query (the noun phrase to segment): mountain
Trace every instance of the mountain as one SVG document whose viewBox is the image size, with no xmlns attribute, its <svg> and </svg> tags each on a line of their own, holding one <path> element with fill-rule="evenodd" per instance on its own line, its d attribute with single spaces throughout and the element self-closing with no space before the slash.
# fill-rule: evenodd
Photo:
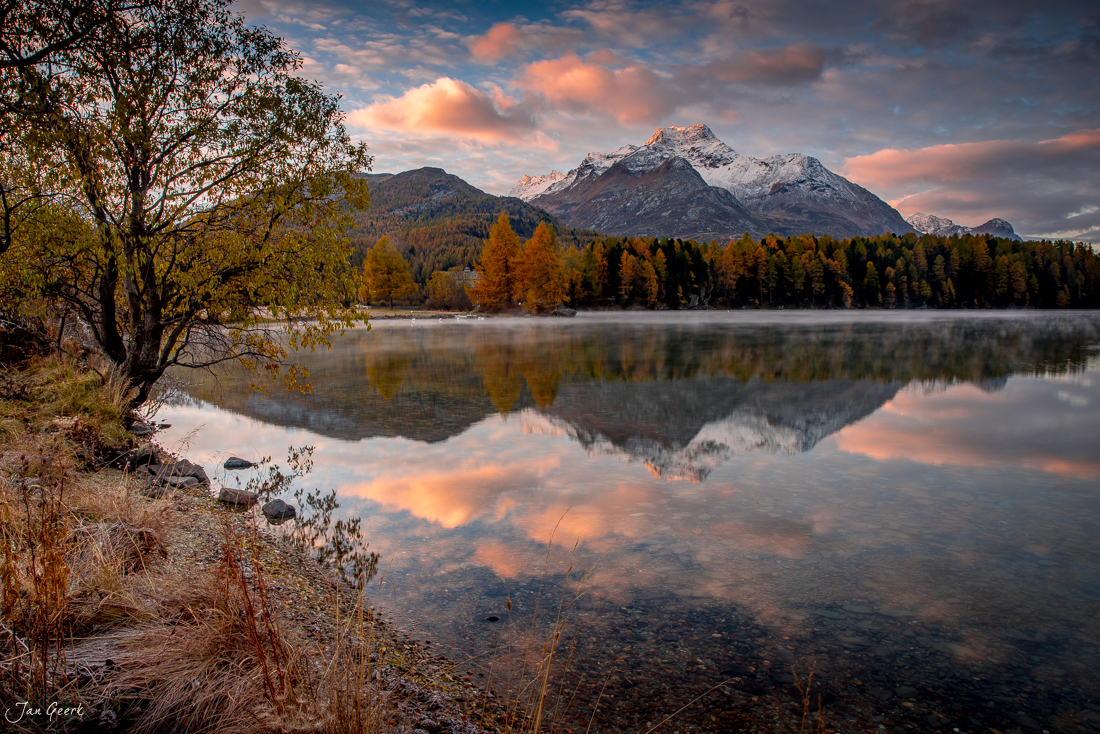
<svg viewBox="0 0 1100 734">
<path fill-rule="evenodd" d="M 703 241 L 765 230 L 763 222 L 751 213 L 729 191 L 708 185 L 688 161 L 676 156 L 659 161 L 654 167 L 631 167 L 629 159 L 616 161 L 600 175 L 586 179 L 585 183 L 562 189 L 554 198 L 554 213 L 566 222 L 584 222 L 586 228 L 637 236 L 675 236 Z"/>
<path fill-rule="evenodd" d="M 808 233 L 846 237 L 915 231 L 898 212 L 870 192 L 825 168 L 816 158 L 796 153 L 760 159 L 740 154 L 718 139 L 706 125 L 698 124 L 686 128 L 662 127 L 642 146 L 627 145 L 609 153 L 590 153 L 568 174 L 557 172 L 538 177 L 525 176 L 510 190 L 512 195 L 540 206 L 574 227 L 594 227 L 597 220 L 604 231 L 618 235 L 637 234 L 663 219 L 669 227 L 661 233 L 666 236 L 691 236 L 688 231 L 709 232 L 797 235 Z M 700 206 L 692 217 L 686 213 L 676 216 L 671 195 L 700 198 L 696 192 L 686 189 L 687 177 L 676 167 L 661 169 L 676 157 L 686 162 L 707 186 L 730 193 L 750 216 L 727 204 L 722 210 Z M 613 196 L 603 195 L 603 179 L 608 175 L 620 180 Z M 675 185 L 659 186 L 656 180 L 660 175 L 675 171 L 680 180 Z M 654 222 L 635 223 L 629 216 L 633 210 L 655 217 Z M 625 174 L 645 180 L 645 185 L 621 186 Z"/>
<path fill-rule="evenodd" d="M 975 227 L 966 227 L 955 223 L 951 220 L 934 215 L 921 213 L 916 213 L 906 218 L 907 222 L 915 228 L 918 232 L 947 237 L 954 235 L 970 234 L 974 235 L 985 234 L 1003 238 L 1018 240 L 1022 239 L 1015 233 L 1011 224 L 1002 218 L 995 218 Z"/>
<path fill-rule="evenodd" d="M 530 237 L 540 222 L 552 223 L 561 243 L 581 246 L 599 237 L 598 233 L 575 230 L 543 209 L 517 198 L 494 196 L 439 168 L 427 167 L 395 174 L 367 174 L 372 204 L 366 211 L 352 214 L 355 224 L 348 234 L 352 238 L 357 264 L 381 236 L 388 236 L 409 263 L 414 279 L 425 283 L 433 271 L 459 266 L 473 266 L 479 260 L 483 241 L 502 210 L 507 212 L 513 229 L 523 238 Z"/>
</svg>

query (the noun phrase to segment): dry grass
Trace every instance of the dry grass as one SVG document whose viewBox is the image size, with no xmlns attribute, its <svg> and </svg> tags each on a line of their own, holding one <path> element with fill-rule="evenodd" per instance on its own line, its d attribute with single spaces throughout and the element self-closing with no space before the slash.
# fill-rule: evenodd
<svg viewBox="0 0 1100 734">
<path fill-rule="evenodd" d="M 813 698 L 812 693 L 814 677 L 816 670 L 816 662 L 814 662 L 805 680 L 800 679 L 796 669 L 792 665 L 792 674 L 794 678 L 794 684 L 800 695 L 802 710 L 800 722 L 799 734 L 825 734 L 825 719 L 822 695 L 817 696 L 817 712 L 812 711 L 813 705 Z"/>
<path fill-rule="evenodd" d="M 128 410 L 130 392 L 116 370 L 106 370 L 101 374 L 86 368 L 72 358 L 62 355 L 33 360 L 19 369 L 7 368 L 0 376 L 0 445 L 16 443 L 25 437 L 33 438 L 43 433 L 60 433 L 65 437 L 75 455 L 87 463 L 95 462 L 104 447 L 117 447 L 127 443 L 128 437 L 122 424 Z"/>
<path fill-rule="evenodd" d="M 302 704 L 296 687 L 308 668 L 301 653 L 290 644 L 250 550 L 253 545 L 240 538 L 227 522 L 221 560 L 214 575 L 165 585 L 157 617 L 128 632 L 127 651 L 118 657 L 121 674 L 110 681 L 100 695 L 110 701 L 131 703 L 140 710 L 131 726 L 135 732 L 253 732 L 283 728 L 277 725 Z"/>
<path fill-rule="evenodd" d="M 331 599 L 339 631 L 329 651 L 313 650 L 270 597 L 256 532 L 242 536 L 227 522 L 224 527 L 224 544 L 216 573 L 196 585 L 176 584 L 166 586 L 161 616 L 133 631 L 126 646 L 132 649 L 117 658 L 123 673 L 111 681 L 102 695 L 113 702 L 130 702 L 139 710 L 131 730 L 140 734 L 165 731 L 246 734 L 277 731 L 341 734 L 382 732 L 395 715 L 392 697 L 377 674 L 379 641 L 361 595 L 350 618 L 341 618 L 339 592 Z"/>
<path fill-rule="evenodd" d="M 175 567 L 164 563 L 175 527 L 171 501 L 141 497 L 134 482 L 118 472 L 91 472 L 105 446 L 122 444 L 127 435 L 122 425 L 129 394 L 116 374 L 84 371 L 67 358 L 46 358 L 0 375 L 0 700 L 82 705 L 135 732 L 380 732 L 393 717 L 391 695 L 382 689 L 374 624 L 361 596 L 330 649 L 321 656 L 303 642 L 304 636 L 269 594 L 256 528 L 243 535 L 226 521 L 220 559 L 211 572 L 203 567 Z M 32 731 L 58 727 L 61 723 L 27 718 L 14 729 Z M 342 601 L 334 595 L 334 611 Z"/>
<path fill-rule="evenodd" d="M 166 556 L 162 538 L 169 527 L 163 502 L 134 498 L 122 476 L 109 481 L 78 472 L 79 461 L 63 433 L 26 436 L 5 455 L 0 476 L 0 668 L 0 697 L 6 700 L 82 702 L 80 693 L 72 678 L 71 639 L 94 629 L 102 630 L 150 614 L 140 576 Z"/>
</svg>

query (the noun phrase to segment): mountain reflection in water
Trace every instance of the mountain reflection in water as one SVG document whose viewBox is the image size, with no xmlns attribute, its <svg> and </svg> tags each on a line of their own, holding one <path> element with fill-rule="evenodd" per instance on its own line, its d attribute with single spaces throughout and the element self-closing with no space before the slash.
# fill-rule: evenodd
<svg viewBox="0 0 1100 734">
<path fill-rule="evenodd" d="M 676 719 L 678 731 L 790 730 L 789 721 L 773 717 L 791 701 L 790 666 L 817 666 L 831 723 L 847 719 L 871 729 L 1099 731 L 1100 659 L 1100 410 L 1100 318 L 1090 314 L 681 313 L 428 323 L 390 322 L 351 332 L 328 353 L 303 355 L 315 392 L 310 395 L 248 391 L 249 375 L 232 373 L 190 386 L 192 399 L 167 409 L 166 445 L 193 432 L 189 455 L 207 463 L 230 454 L 282 456 L 288 445 L 316 444 L 316 485 L 336 488 L 346 511 L 363 516 L 368 538 L 390 568 L 384 602 L 460 663 L 485 674 L 502 633 L 484 617 L 504 614 L 506 597 L 523 620 L 540 592 L 554 594 L 565 581 L 566 550 L 551 552 L 549 576 L 542 576 L 547 540 L 554 530 L 563 549 L 578 541 L 578 567 L 595 566 L 589 594 L 580 602 L 571 686 L 579 685 L 572 730 L 583 731 L 604 680 L 611 681 L 596 713 L 597 731 L 642 731 L 716 684 L 734 679 Z"/>
<path fill-rule="evenodd" d="M 426 442 L 445 441 L 493 414 L 523 413 L 529 428 L 569 434 L 590 451 L 641 460 L 660 477 L 700 481 L 729 455 L 755 451 L 788 454 L 810 450 L 823 438 L 877 410 L 910 381 L 933 382 L 971 381 L 990 391 L 1000 388 L 1009 374 L 1068 373 L 1082 369 L 1097 340 L 1097 323 L 1091 319 L 1054 318 L 1021 330 L 1018 320 L 999 318 L 898 318 L 861 322 L 825 316 L 809 323 L 764 317 L 737 322 L 704 313 L 645 319 L 591 318 L 555 322 L 509 321 L 383 322 L 370 330 L 352 330 L 331 351 L 299 355 L 315 389 L 308 396 L 274 389 L 267 395 L 246 389 L 252 376 L 238 370 L 195 385 L 193 396 L 272 424 L 301 427 L 344 440 L 397 436 Z"/>
</svg>

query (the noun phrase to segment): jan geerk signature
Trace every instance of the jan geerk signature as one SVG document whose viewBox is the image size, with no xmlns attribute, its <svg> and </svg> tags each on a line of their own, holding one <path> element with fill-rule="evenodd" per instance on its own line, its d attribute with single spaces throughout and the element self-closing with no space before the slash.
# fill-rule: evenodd
<svg viewBox="0 0 1100 734">
<path fill-rule="evenodd" d="M 66 718 L 77 717 L 82 718 L 85 714 L 85 710 L 82 705 L 72 706 L 64 706 L 54 701 L 44 708 L 33 705 L 29 702 L 17 702 L 14 706 L 6 709 L 4 713 L 5 720 L 11 724 L 16 724 L 26 719 L 45 716 L 52 722 L 57 716 Z"/>
</svg>

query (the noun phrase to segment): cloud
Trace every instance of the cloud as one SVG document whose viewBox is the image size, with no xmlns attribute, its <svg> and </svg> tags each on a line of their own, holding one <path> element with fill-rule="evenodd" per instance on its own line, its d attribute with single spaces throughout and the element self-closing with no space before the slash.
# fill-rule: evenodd
<svg viewBox="0 0 1100 734">
<path fill-rule="evenodd" d="M 512 23 L 500 22 L 493 25 L 484 35 L 471 38 L 466 42 L 474 59 L 482 61 L 494 62 L 512 56 L 519 55 L 518 46 L 526 39 L 526 35 Z"/>
<path fill-rule="evenodd" d="M 674 110 L 678 103 L 677 95 L 668 79 L 641 65 L 633 65 L 614 70 L 601 64 L 587 62 L 572 53 L 557 59 L 538 61 L 527 65 L 517 84 L 530 93 L 540 96 L 554 105 L 575 112 L 587 112 L 594 111 L 610 115 L 623 124 L 654 121 Z"/>
<path fill-rule="evenodd" d="M 973 35 L 975 28 L 971 16 L 954 5 L 949 6 L 933 2 L 912 2 L 889 7 L 885 13 L 879 18 L 875 25 L 886 33 L 888 37 L 900 43 L 934 47 L 949 43 L 961 37 Z"/>
<path fill-rule="evenodd" d="M 435 81 L 407 91 L 399 97 L 385 96 L 381 101 L 349 113 L 348 122 L 352 127 L 380 128 L 408 133 L 414 135 L 442 133 L 472 138 L 484 142 L 517 142 L 536 137 L 535 122 L 530 110 L 523 105 L 506 97 L 497 88 L 491 93 L 477 89 L 464 81 L 443 77 Z"/>
<path fill-rule="evenodd" d="M 703 65 L 682 65 L 669 67 L 668 72 L 660 72 L 651 67 L 626 58 L 608 49 L 596 50 L 583 59 L 575 53 L 529 63 L 516 83 L 523 90 L 544 100 L 552 107 L 575 113 L 596 113 L 610 116 L 625 125 L 640 123 L 664 123 L 672 112 L 689 104 L 709 108 L 717 99 L 728 100 L 738 92 L 734 85 L 782 86 L 813 81 L 822 77 L 826 53 L 813 43 L 799 43 L 782 48 L 744 50 Z"/>
<path fill-rule="evenodd" d="M 951 217 L 973 226 L 997 215 L 1010 220 L 1021 233 L 1100 241 L 1100 216 L 1096 208 L 1100 197 L 1100 129 L 1086 129 L 1043 141 L 1002 140 L 938 145 L 916 149 L 888 149 L 846 159 L 841 173 L 855 182 L 884 194 L 905 214 L 922 211 Z"/>
<path fill-rule="evenodd" d="M 719 81 L 739 83 L 759 83 L 777 85 L 787 85 L 814 81 L 820 78 L 824 69 L 826 53 L 814 43 L 800 43 L 776 49 L 754 49 L 744 50 L 707 64 L 698 70 Z"/>
<path fill-rule="evenodd" d="M 997 467 L 1016 466 L 1089 481 L 1100 477 L 1100 467 L 1087 437 L 1094 435 L 1098 421 L 1089 407 L 1096 389 L 1087 381 L 1062 385 L 1050 381 L 1020 380 L 1000 393 L 989 393 L 972 384 L 956 385 L 929 395 L 916 386 L 903 391 L 874 414 L 841 430 L 833 437 L 840 451 L 864 455 L 880 461 L 905 460 L 938 466 Z M 1058 436 L 1044 435 L 1042 426 L 1049 423 L 1075 427 Z M 1006 420 L 1008 413 L 1020 416 L 1019 420 Z M 1069 436 L 1081 436 L 1079 440 L 1065 438 Z"/>
<path fill-rule="evenodd" d="M 1000 140 L 972 143 L 938 145 L 914 150 L 884 149 L 872 154 L 848 158 L 844 168 L 845 174 L 874 185 L 888 187 L 913 181 L 954 183 L 986 178 L 993 174 L 1020 174 L 1038 167 L 1074 165 L 1082 155 L 1091 158 L 1100 152 L 1100 129 L 1078 131 L 1055 139 L 1033 142 L 1013 140 Z"/>
</svg>

